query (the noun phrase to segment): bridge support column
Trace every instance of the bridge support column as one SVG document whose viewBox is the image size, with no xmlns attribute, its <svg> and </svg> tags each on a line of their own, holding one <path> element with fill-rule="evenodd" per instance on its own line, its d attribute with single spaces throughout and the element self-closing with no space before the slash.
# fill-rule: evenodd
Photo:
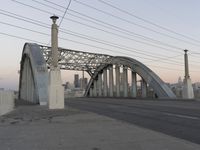
<svg viewBox="0 0 200 150">
<path fill-rule="evenodd" d="M 116 79 L 116 96 L 119 97 L 120 97 L 120 67 L 117 65 L 115 65 Z"/>
<path fill-rule="evenodd" d="M 97 80 L 94 80 L 93 83 L 93 96 L 96 97 L 97 95 Z"/>
<path fill-rule="evenodd" d="M 141 96 L 142 98 L 146 98 L 147 96 L 147 85 L 146 81 L 142 78 L 141 83 Z"/>
<path fill-rule="evenodd" d="M 131 97 L 136 97 L 137 95 L 137 79 L 136 72 L 132 71 L 131 76 L 132 76 L 131 87 Z"/>
<path fill-rule="evenodd" d="M 102 96 L 102 73 L 99 73 L 98 76 L 98 96 Z"/>
<path fill-rule="evenodd" d="M 90 88 L 90 97 L 93 97 L 93 88 Z"/>
<path fill-rule="evenodd" d="M 124 66 L 123 69 L 123 78 L 122 83 L 123 81 L 122 85 L 123 83 L 123 95 L 124 97 L 128 97 L 128 80 L 127 71 L 127 67 Z"/>
<path fill-rule="evenodd" d="M 113 79 L 113 66 L 110 66 L 109 69 L 109 96 L 112 97 L 113 97 L 113 86 L 114 88 Z"/>
<path fill-rule="evenodd" d="M 107 69 L 106 67 L 103 71 L 103 96 L 105 96 L 106 98 L 108 91 L 107 78 Z"/>
</svg>

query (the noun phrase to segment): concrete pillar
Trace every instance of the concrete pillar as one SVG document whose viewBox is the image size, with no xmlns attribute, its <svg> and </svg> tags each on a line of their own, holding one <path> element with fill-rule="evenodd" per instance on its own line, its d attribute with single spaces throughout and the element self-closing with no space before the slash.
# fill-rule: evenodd
<svg viewBox="0 0 200 150">
<path fill-rule="evenodd" d="M 94 80 L 93 83 L 93 96 L 96 97 L 97 95 L 97 80 Z"/>
<path fill-rule="evenodd" d="M 146 81 L 142 78 L 141 83 L 141 96 L 142 98 L 146 98 L 147 96 L 147 85 Z"/>
<path fill-rule="evenodd" d="M 185 77 L 183 81 L 183 88 L 182 95 L 183 93 L 182 97 L 185 99 L 193 99 L 194 97 L 194 93 L 191 80 L 189 75 L 189 71 L 188 58 L 187 51 L 189 50 L 184 50 L 185 54 L 184 54 L 185 70 Z"/>
<path fill-rule="evenodd" d="M 53 16 L 49 18 L 51 18 L 53 22 L 51 32 L 52 33 L 51 38 L 52 56 L 51 69 L 49 73 L 49 109 L 63 109 L 64 107 L 64 88 L 62 85 L 61 74 L 60 69 L 58 66 L 58 27 L 56 23 L 56 21 L 58 18 L 57 16 Z"/>
<path fill-rule="evenodd" d="M 136 72 L 132 71 L 131 76 L 132 76 L 131 79 L 132 77 L 131 86 L 131 97 L 136 97 L 137 95 L 137 79 Z"/>
<path fill-rule="evenodd" d="M 116 96 L 119 97 L 120 97 L 120 67 L 117 65 L 115 65 L 116 81 Z"/>
<path fill-rule="evenodd" d="M 189 73 L 188 59 L 187 51 L 189 50 L 184 50 L 185 53 L 184 56 L 185 70 L 185 78 L 190 78 Z"/>
<path fill-rule="evenodd" d="M 102 73 L 99 73 L 98 76 L 98 96 L 102 96 Z"/>
<path fill-rule="evenodd" d="M 124 97 L 128 97 L 128 78 L 127 71 L 127 67 L 124 66 L 123 69 L 123 95 Z"/>
<path fill-rule="evenodd" d="M 51 18 L 53 22 L 51 32 L 51 40 L 52 50 L 51 48 L 52 54 L 52 63 L 51 65 L 56 68 L 58 65 L 58 27 L 56 23 L 56 20 L 59 18 L 56 16 L 52 16 L 49 18 Z"/>
<path fill-rule="evenodd" d="M 114 88 L 113 79 L 113 66 L 110 66 L 109 69 L 109 96 L 112 97 L 113 97 L 113 86 Z"/>
<path fill-rule="evenodd" d="M 107 97 L 108 90 L 107 79 L 107 69 L 106 67 L 103 71 L 103 96 Z"/>
</svg>

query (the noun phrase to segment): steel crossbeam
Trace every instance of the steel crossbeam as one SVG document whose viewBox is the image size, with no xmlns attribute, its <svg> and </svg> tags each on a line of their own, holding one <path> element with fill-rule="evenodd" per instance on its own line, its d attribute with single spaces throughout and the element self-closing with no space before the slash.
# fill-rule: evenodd
<svg viewBox="0 0 200 150">
<path fill-rule="evenodd" d="M 82 70 L 86 71 L 92 76 L 97 68 L 102 65 L 105 64 L 109 64 L 113 56 L 102 54 L 86 52 L 74 50 L 68 49 L 60 48 L 58 49 L 59 53 L 59 64 L 61 69 L 70 70 L 75 70 L 82 71 Z M 48 67 L 50 66 L 51 58 L 51 47 L 39 45 L 42 51 Z"/>
</svg>

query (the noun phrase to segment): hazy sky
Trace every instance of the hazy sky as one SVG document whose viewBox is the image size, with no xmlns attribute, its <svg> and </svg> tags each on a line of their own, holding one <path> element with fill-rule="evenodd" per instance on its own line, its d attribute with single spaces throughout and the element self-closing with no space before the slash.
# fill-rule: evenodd
<svg viewBox="0 0 200 150">
<path fill-rule="evenodd" d="M 118 56 L 128 56 L 137 59 L 149 67 L 156 73 L 166 82 L 176 82 L 179 76 L 184 77 L 183 54 L 184 48 L 189 50 L 190 75 L 193 82 L 200 81 L 200 59 L 199 61 L 200 54 L 199 50 L 200 44 L 200 0 L 109 0 L 72 0 L 71 4 L 61 24 L 60 29 L 65 30 L 65 33 L 59 31 L 59 36 L 68 40 L 59 39 L 59 47 L 68 48 L 82 51 L 95 52 Z M 42 44 L 49 44 L 50 38 L 50 29 L 51 21 L 49 17 L 54 14 L 62 17 L 70 0 L 2 0 L 0 7 L 0 40 L 1 46 L 0 53 L 0 88 L 13 89 L 18 89 L 18 73 L 23 45 L 27 42 L 32 42 Z M 64 71 L 63 76 L 63 81 L 73 81 L 72 74 L 78 71 L 73 72 Z M 108 44 L 96 43 L 94 40 L 103 42 Z M 100 48 L 83 45 L 83 44 L 89 44 Z M 110 7 L 101 1 L 111 4 Z M 61 17 L 58 21 L 58 25 L 61 21 Z M 114 8 L 120 8 L 121 10 Z"/>
</svg>

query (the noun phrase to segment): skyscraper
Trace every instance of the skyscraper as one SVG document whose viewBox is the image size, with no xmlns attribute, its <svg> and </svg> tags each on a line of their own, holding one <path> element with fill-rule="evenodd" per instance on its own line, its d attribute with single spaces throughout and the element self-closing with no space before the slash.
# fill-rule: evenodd
<svg viewBox="0 0 200 150">
<path fill-rule="evenodd" d="M 79 74 L 75 74 L 74 77 L 74 86 L 75 88 L 79 88 L 80 87 L 79 82 Z"/>
</svg>

